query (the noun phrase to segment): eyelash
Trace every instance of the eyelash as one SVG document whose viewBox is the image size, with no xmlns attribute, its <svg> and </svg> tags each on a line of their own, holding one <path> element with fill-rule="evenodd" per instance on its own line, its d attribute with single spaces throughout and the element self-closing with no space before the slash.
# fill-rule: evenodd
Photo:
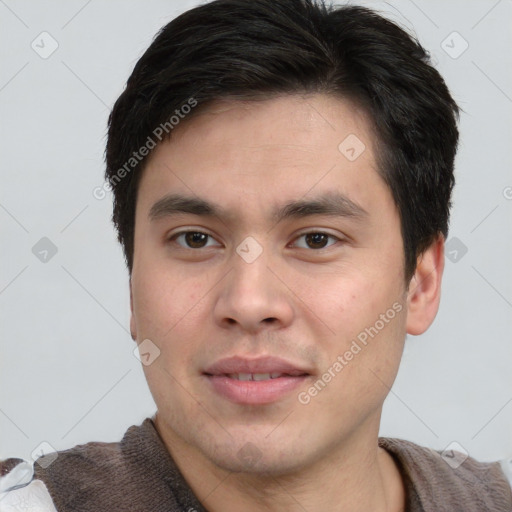
<svg viewBox="0 0 512 512">
<path fill-rule="evenodd" d="M 181 231 L 174 234 L 168 238 L 168 242 L 174 242 L 181 236 L 185 235 L 189 233 L 193 233 L 205 235 L 211 239 L 215 239 L 212 235 L 198 230 L 184 230 L 186 231 Z M 315 234 L 326 235 L 328 238 L 336 240 L 336 241 L 341 243 L 342 239 L 323 231 L 313 231 L 304 232 L 299 234 L 295 239 L 296 240 L 305 236 Z M 180 246 L 180 248 L 188 250 L 193 250 L 197 251 L 203 249 L 208 248 L 208 246 L 198 248 L 186 247 Z M 330 244 L 330 245 L 316 249 L 306 248 L 312 251 L 319 251 L 327 249 L 332 246 L 337 244 Z M 304 247 L 301 249 L 305 249 Z"/>
</svg>

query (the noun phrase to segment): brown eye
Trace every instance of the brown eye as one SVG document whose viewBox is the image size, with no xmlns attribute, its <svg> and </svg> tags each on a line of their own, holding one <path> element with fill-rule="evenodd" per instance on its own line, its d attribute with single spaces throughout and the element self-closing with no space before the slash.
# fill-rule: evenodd
<svg viewBox="0 0 512 512">
<path fill-rule="evenodd" d="M 205 233 L 197 231 L 187 231 L 183 232 L 177 233 L 170 238 L 170 241 L 177 241 L 180 246 L 187 249 L 199 249 L 207 247 L 209 239 L 213 239 L 211 236 Z"/>
<path fill-rule="evenodd" d="M 198 232 L 187 232 L 185 235 L 185 240 L 188 245 L 193 248 L 203 248 L 208 238 L 208 235 Z"/>
<path fill-rule="evenodd" d="M 326 233 L 320 232 L 311 232 L 309 233 L 305 233 L 299 236 L 297 240 L 304 239 L 306 245 L 297 245 L 301 248 L 312 249 L 323 249 L 334 244 L 332 243 L 328 243 L 330 239 L 334 240 L 334 243 L 340 239 Z"/>
<path fill-rule="evenodd" d="M 325 247 L 329 237 L 325 234 L 321 233 L 315 233 L 311 234 L 307 234 L 306 237 L 306 243 L 312 248 L 316 249 Z"/>
</svg>

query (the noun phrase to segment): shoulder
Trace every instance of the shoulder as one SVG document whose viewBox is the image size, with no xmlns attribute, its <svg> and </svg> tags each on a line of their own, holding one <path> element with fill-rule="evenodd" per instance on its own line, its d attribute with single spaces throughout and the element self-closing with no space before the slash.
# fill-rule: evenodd
<svg viewBox="0 0 512 512">
<path fill-rule="evenodd" d="M 0 512 L 27 510 L 38 512 L 96 512 L 100 510 L 136 510 L 140 512 L 167 512 L 181 509 L 178 505 L 178 492 L 187 496 L 186 500 L 196 502 L 160 438 L 151 418 L 146 418 L 141 425 L 131 425 L 119 442 L 89 442 L 65 450 L 48 453 L 31 461 L 12 459 L 1 461 L 2 473 L 0 480 Z"/>
<path fill-rule="evenodd" d="M 90 442 L 65 450 L 45 454 L 31 461 L 16 458 L 12 458 L 0 461 L 0 512 L 12 510 L 19 510 L 20 505 L 35 507 L 30 509 L 38 512 L 55 511 L 59 509 L 64 495 L 67 507 L 78 496 L 82 496 L 87 493 L 96 493 L 99 487 L 108 488 L 112 486 L 114 479 L 122 482 L 123 476 L 119 469 L 123 468 L 121 451 L 118 443 L 110 443 Z"/>
<path fill-rule="evenodd" d="M 499 512 L 512 510 L 512 477 L 510 470 L 512 461 L 508 459 L 494 462 L 479 462 L 461 450 L 452 449 L 452 445 L 442 451 L 420 446 L 412 442 L 393 438 L 379 438 L 379 446 L 387 450 L 394 458 L 400 470 L 408 492 L 413 493 L 422 504 L 431 503 L 444 504 L 447 510 L 464 510 L 468 512 L 484 510 Z"/>
<path fill-rule="evenodd" d="M 34 478 L 34 474 L 33 461 L 29 462 L 18 458 L 8 458 L 10 459 L 0 460 L 0 512 L 20 511 L 24 509 L 36 512 L 57 512 L 55 506 L 46 486 L 43 482 Z"/>
<path fill-rule="evenodd" d="M 123 480 L 118 469 L 123 467 L 119 443 L 90 442 L 65 450 L 49 453 L 29 461 L 18 458 L 0 459 L 0 512 L 18 511 L 20 506 L 36 512 L 54 512 L 61 509 L 63 499 L 65 495 L 65 506 L 69 506 L 77 496 L 96 492 L 99 487 L 110 488 L 114 479 Z"/>
</svg>

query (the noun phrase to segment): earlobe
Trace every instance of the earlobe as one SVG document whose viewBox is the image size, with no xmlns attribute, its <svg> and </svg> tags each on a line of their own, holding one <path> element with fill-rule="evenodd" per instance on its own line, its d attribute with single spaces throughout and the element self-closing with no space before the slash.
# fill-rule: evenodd
<svg viewBox="0 0 512 512">
<path fill-rule="evenodd" d="M 416 271 L 410 282 L 407 300 L 408 307 L 407 322 L 407 333 L 413 335 L 419 335 L 426 331 L 435 318 L 439 307 L 441 291 L 441 283 L 444 266 L 444 238 L 441 234 L 431 245 L 427 250 L 418 257 Z"/>
</svg>

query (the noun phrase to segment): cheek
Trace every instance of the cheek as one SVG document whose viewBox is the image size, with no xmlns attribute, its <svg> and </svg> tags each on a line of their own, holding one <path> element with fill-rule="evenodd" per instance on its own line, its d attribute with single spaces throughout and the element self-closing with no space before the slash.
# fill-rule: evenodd
<svg viewBox="0 0 512 512">
<path fill-rule="evenodd" d="M 400 360 L 405 334 L 406 305 L 398 281 L 370 279 L 361 275 L 338 282 L 333 282 L 329 291 L 325 292 L 322 299 L 325 306 L 321 311 L 326 315 L 322 317 L 332 330 L 325 347 L 328 354 L 327 366 L 331 366 L 340 355 L 343 359 L 343 374 L 347 377 L 351 374 L 351 382 L 365 382 L 369 379 L 375 381 L 375 375 L 382 375 L 382 380 L 387 381 L 395 372 Z"/>
<path fill-rule="evenodd" d="M 326 318 L 337 335 L 343 335 L 353 334 L 353 330 L 365 325 L 378 313 L 385 301 L 386 293 L 377 287 L 374 280 L 369 280 L 363 275 L 354 273 L 350 275 L 333 276 L 325 282 L 325 286 L 321 290 L 317 289 L 314 293 L 310 292 L 308 296 L 316 301 L 318 311 Z"/>
<path fill-rule="evenodd" d="M 159 271 L 155 265 L 151 270 L 132 276 L 132 288 L 134 313 L 139 333 L 147 337 L 162 340 L 172 337 L 174 332 L 184 328 L 200 313 L 204 292 L 197 279 L 172 273 L 167 270 Z"/>
<path fill-rule="evenodd" d="M 160 351 L 159 357 L 151 364 L 143 368 L 150 389 L 157 403 L 166 404 L 166 397 L 173 396 L 178 402 L 183 391 L 179 384 L 190 381 L 197 370 L 194 360 L 206 344 L 205 333 L 198 326 L 205 325 L 207 309 L 211 306 L 205 293 L 198 280 L 185 276 L 172 276 L 156 271 L 154 266 L 151 271 L 143 273 L 143 278 L 134 281 L 133 290 L 134 312 L 137 323 L 137 333 L 139 340 L 148 338 L 156 344 Z M 194 406 L 185 400 L 183 407 Z"/>
</svg>

